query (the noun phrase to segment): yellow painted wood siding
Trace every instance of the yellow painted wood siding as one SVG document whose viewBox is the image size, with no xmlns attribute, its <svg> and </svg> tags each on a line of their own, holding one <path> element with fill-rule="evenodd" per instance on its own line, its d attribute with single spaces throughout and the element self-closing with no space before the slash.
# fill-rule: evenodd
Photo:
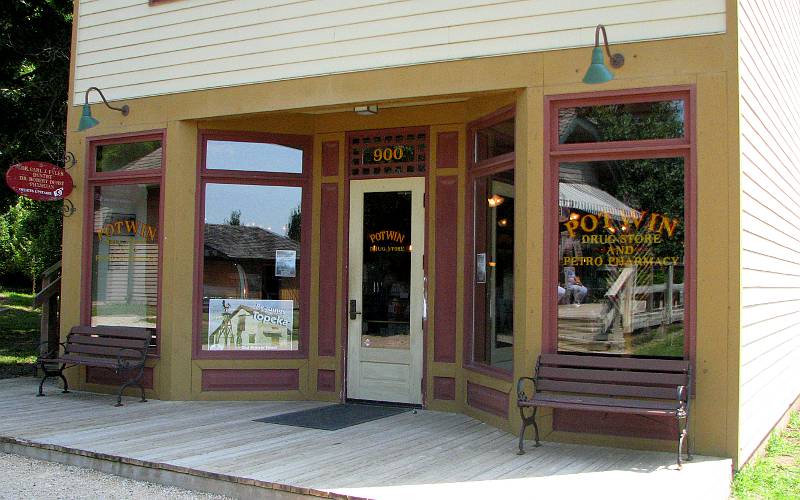
<svg viewBox="0 0 800 500">
<path fill-rule="evenodd" d="M 595 24 L 606 23 L 612 43 L 725 32 L 725 0 L 475 0 L 181 0 L 150 6 L 147 0 L 80 0 L 79 8 L 74 102 L 79 105 L 86 87 L 99 86 L 113 100 L 344 72 L 497 55 L 592 45 Z"/>
<path fill-rule="evenodd" d="M 741 159 L 742 295 L 739 445 L 741 458 L 745 459 L 751 455 L 800 393 L 800 162 L 800 24 L 800 4 L 795 0 L 739 0 L 740 129 Z"/>
</svg>

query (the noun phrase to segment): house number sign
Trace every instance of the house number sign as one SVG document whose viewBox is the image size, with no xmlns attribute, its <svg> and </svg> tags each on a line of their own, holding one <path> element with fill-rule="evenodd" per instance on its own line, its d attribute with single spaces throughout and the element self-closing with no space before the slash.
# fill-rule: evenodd
<svg viewBox="0 0 800 500">
<path fill-rule="evenodd" d="M 402 162 L 413 161 L 414 157 L 414 147 L 409 145 L 397 145 L 390 147 L 385 147 L 365 148 L 364 153 L 363 164 L 369 164 L 395 163 Z"/>
</svg>

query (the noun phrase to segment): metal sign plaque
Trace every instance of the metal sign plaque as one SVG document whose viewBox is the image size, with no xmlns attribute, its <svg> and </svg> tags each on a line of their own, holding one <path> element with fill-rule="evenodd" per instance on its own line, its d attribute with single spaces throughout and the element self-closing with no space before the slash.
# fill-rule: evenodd
<svg viewBox="0 0 800 500">
<path fill-rule="evenodd" d="M 68 196 L 73 190 L 73 182 L 69 173 L 64 169 L 53 164 L 37 161 L 30 161 L 11 165 L 6 174 L 6 183 L 16 194 L 38 201 L 54 201 L 61 200 Z"/>
</svg>

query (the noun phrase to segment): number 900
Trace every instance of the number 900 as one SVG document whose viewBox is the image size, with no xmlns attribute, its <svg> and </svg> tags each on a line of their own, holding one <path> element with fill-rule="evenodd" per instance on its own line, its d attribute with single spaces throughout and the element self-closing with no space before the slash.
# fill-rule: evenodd
<svg viewBox="0 0 800 500">
<path fill-rule="evenodd" d="M 400 146 L 396 146 L 393 148 L 388 147 L 380 149 L 380 148 L 373 150 L 373 161 L 377 163 L 378 162 L 385 162 L 398 161 L 402 160 L 404 155 L 404 149 Z"/>
</svg>

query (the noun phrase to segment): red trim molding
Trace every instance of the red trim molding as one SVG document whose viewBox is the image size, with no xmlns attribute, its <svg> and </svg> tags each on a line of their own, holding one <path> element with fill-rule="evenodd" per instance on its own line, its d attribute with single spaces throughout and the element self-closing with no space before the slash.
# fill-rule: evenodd
<svg viewBox="0 0 800 500">
<path fill-rule="evenodd" d="M 434 361 L 454 363 L 456 359 L 456 343 L 457 239 L 458 176 L 441 176 L 436 178 L 435 249 L 435 277 L 434 307 Z"/>
<path fill-rule="evenodd" d="M 284 391 L 299 390 L 299 369 L 203 369 L 201 377 L 201 391 Z"/>
<path fill-rule="evenodd" d="M 86 383 L 102 385 L 118 386 L 124 383 L 127 379 L 123 378 L 113 370 L 107 368 L 95 367 L 86 367 L 85 376 Z M 154 385 L 154 369 L 151 367 L 145 367 L 142 380 L 142 384 L 145 389 L 153 389 Z"/>
<path fill-rule="evenodd" d="M 339 206 L 338 208 L 339 195 L 338 184 L 332 183 L 322 184 L 321 203 L 320 239 L 319 298 L 318 349 L 318 356 L 334 356 L 336 345 L 336 331 L 338 303 L 337 298 L 338 226 Z"/>
<path fill-rule="evenodd" d="M 500 391 L 474 383 L 468 381 L 467 386 L 467 404 L 471 407 L 489 413 L 508 419 L 509 396 L 507 393 Z"/>
<path fill-rule="evenodd" d="M 327 141 L 322 143 L 322 176 L 337 176 L 339 172 L 339 141 Z"/>
<path fill-rule="evenodd" d="M 441 377 L 435 376 L 433 382 L 433 398 L 439 400 L 455 400 L 456 396 L 456 380 L 451 377 Z"/>
<path fill-rule="evenodd" d="M 649 416 L 597 412 L 593 411 L 582 411 L 554 409 L 553 430 L 559 431 L 589 433 L 654 439 L 673 440 L 678 437 L 674 418 L 669 417 Z"/>
<path fill-rule="evenodd" d="M 454 168 L 458 166 L 458 132 L 442 132 L 437 135 L 436 162 L 436 168 Z"/>
<path fill-rule="evenodd" d="M 335 392 L 335 370 L 331 370 L 319 369 L 317 372 L 317 392 Z"/>
</svg>

